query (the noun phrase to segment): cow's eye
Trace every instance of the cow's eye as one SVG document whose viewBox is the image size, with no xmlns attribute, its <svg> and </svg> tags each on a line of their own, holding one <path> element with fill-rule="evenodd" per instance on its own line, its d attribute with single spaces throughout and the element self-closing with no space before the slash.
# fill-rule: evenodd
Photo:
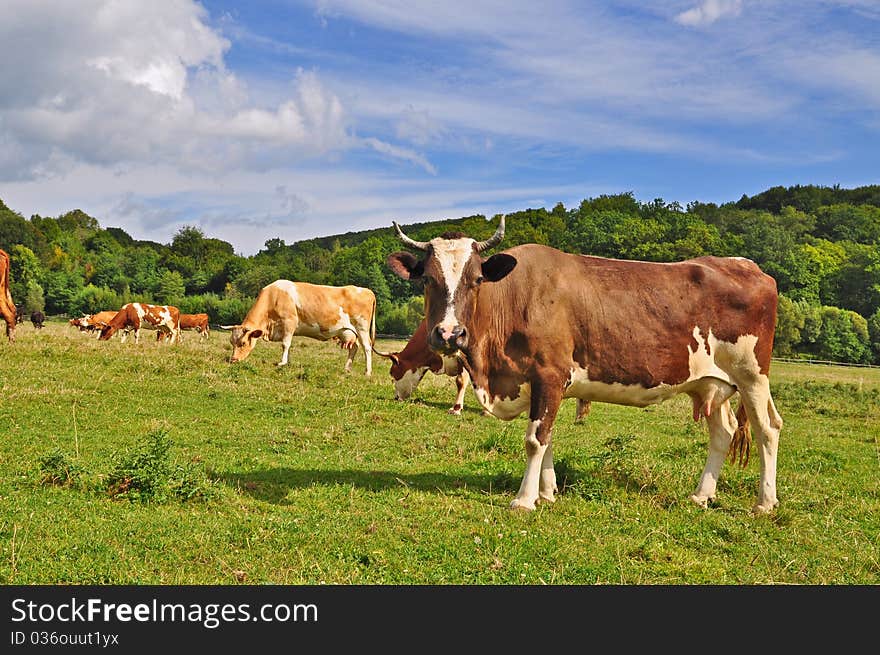
<svg viewBox="0 0 880 655">
<path fill-rule="evenodd" d="M 475 285 L 479 285 L 483 283 L 484 279 L 484 277 L 482 276 L 478 276 L 475 280 Z"/>
</svg>

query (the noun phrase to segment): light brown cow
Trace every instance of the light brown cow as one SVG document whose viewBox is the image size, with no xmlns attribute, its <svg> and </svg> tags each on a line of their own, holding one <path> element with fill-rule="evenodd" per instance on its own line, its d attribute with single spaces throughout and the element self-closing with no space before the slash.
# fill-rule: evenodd
<svg viewBox="0 0 880 655">
<path fill-rule="evenodd" d="M 116 310 L 99 311 L 94 314 L 86 314 L 81 317 L 68 320 L 70 325 L 76 327 L 82 332 L 96 333 L 96 338 L 100 338 L 100 332 L 107 323 L 117 314 Z"/>
<path fill-rule="evenodd" d="M 10 257 L 4 250 L 0 249 L 0 315 L 6 323 L 6 334 L 10 343 L 14 342 L 15 338 L 15 331 L 17 320 L 16 313 L 17 315 L 16 307 L 11 295 L 9 275 L 10 273 Z"/>
<path fill-rule="evenodd" d="M 481 254 L 501 241 L 504 231 L 503 216 L 494 236 L 480 243 L 459 233 L 448 233 L 423 243 L 408 238 L 394 222 L 399 238 L 424 254 L 421 260 L 406 251 L 389 255 L 388 264 L 401 278 L 424 279 L 428 345 L 440 355 L 457 355 L 464 363 L 481 404 L 496 416 L 508 421 L 528 410 L 529 420 L 525 436 L 526 470 L 511 508 L 533 510 L 536 502 L 554 502 L 557 488 L 552 456 L 552 431 L 561 400 L 566 397 L 640 407 L 662 402 L 682 392 L 692 397 L 695 419 L 706 417 L 710 433 L 708 457 L 691 501 L 705 508 L 715 497 L 720 470 L 728 454 L 746 463 L 751 425 L 756 431 L 761 464 L 757 500 L 752 511 L 765 514 L 778 505 L 776 482 L 777 451 L 782 421 L 770 393 L 769 372 L 778 300 L 776 282 L 749 259 L 705 257 L 674 263 L 629 261 L 571 254 L 536 244 L 520 245 L 486 259 Z M 741 403 L 735 416 L 729 401 L 738 391 Z"/>
<path fill-rule="evenodd" d="M 170 343 L 177 343 L 180 334 L 179 319 L 180 313 L 177 307 L 168 305 L 159 306 L 142 303 L 126 303 L 107 323 L 101 330 L 99 340 L 108 340 L 117 330 L 123 330 L 121 341 L 124 342 L 128 331 L 134 331 L 135 343 L 139 343 L 139 333 L 141 327 L 169 332 L 170 336 Z"/>
<path fill-rule="evenodd" d="M 210 331 L 209 324 L 209 317 L 207 313 L 189 314 L 180 313 L 180 328 L 181 332 L 180 337 L 182 340 L 182 331 L 187 330 L 195 330 L 199 333 L 201 337 L 207 339 Z M 168 334 L 163 331 L 157 331 L 157 341 L 163 341 Z"/>
<path fill-rule="evenodd" d="M 271 283 L 263 288 L 241 324 L 220 327 L 232 330 L 230 340 L 233 350 L 230 361 L 234 363 L 245 359 L 259 339 L 282 343 L 282 356 L 278 366 L 287 365 L 291 341 L 294 336 L 304 336 L 323 341 L 335 339 L 349 352 L 344 371 L 349 372 L 359 344 L 364 350 L 366 361 L 366 375 L 371 376 L 373 344 L 375 337 L 376 297 L 370 289 L 350 285 L 341 287 L 318 285 L 281 279 Z"/>
</svg>

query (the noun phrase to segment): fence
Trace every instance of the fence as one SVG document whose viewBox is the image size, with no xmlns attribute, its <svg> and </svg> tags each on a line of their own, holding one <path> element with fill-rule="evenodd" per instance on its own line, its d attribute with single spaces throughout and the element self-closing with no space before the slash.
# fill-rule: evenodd
<svg viewBox="0 0 880 655">
<path fill-rule="evenodd" d="M 880 368 L 880 366 L 871 364 L 864 364 L 813 359 L 792 358 L 782 357 L 773 357 L 772 360 L 775 361 L 789 363 L 798 363 L 822 365 L 864 368 Z"/>
</svg>

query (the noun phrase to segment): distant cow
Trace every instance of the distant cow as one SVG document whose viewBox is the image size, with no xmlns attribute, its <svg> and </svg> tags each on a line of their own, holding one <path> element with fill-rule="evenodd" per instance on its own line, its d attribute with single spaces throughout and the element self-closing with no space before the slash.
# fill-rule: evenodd
<svg viewBox="0 0 880 655">
<path fill-rule="evenodd" d="M 232 330 L 230 340 L 233 350 L 230 360 L 233 363 L 245 360 L 259 339 L 282 343 L 282 356 L 278 366 L 287 365 L 291 341 L 294 336 L 304 336 L 323 341 L 335 339 L 349 352 L 344 371 L 349 372 L 359 344 L 364 350 L 366 361 L 366 375 L 371 376 L 373 343 L 375 338 L 376 297 L 370 289 L 350 285 L 341 287 L 318 285 L 281 279 L 271 283 L 263 288 L 241 324 L 221 327 Z"/>
<path fill-rule="evenodd" d="M 442 357 L 428 347 L 426 321 L 422 321 L 402 351 L 386 354 L 392 361 L 390 374 L 394 381 L 395 395 L 396 400 L 405 400 L 410 397 L 428 370 L 437 375 L 443 374 L 456 379 L 457 393 L 454 405 L 447 412 L 459 416 L 463 408 L 465 391 L 470 382 L 469 374 L 457 357 Z M 590 402 L 578 399 L 576 421 L 581 421 L 590 412 Z"/>
<path fill-rule="evenodd" d="M 207 339 L 210 331 L 209 324 L 209 317 L 207 313 L 191 314 L 186 314 L 180 313 L 180 327 L 181 331 L 186 330 L 195 330 L 199 333 L 201 337 Z M 165 339 L 167 333 L 163 331 L 157 331 L 157 340 L 161 341 Z"/>
<path fill-rule="evenodd" d="M 16 315 L 16 324 L 22 323 L 25 317 L 25 310 L 24 305 L 20 304 L 15 305 Z"/>
<path fill-rule="evenodd" d="M 6 334 L 10 343 L 14 342 L 15 338 L 15 330 L 17 322 L 16 312 L 16 306 L 11 296 L 9 283 L 10 257 L 4 250 L 0 249 L 0 315 L 6 323 Z"/>
<path fill-rule="evenodd" d="M 505 421 L 529 411 L 525 442 L 527 461 L 522 483 L 510 507 L 532 510 L 537 502 L 554 502 L 557 488 L 552 456 L 552 432 L 560 402 L 565 397 L 642 407 L 685 393 L 692 398 L 695 419 L 707 418 L 710 435 L 708 456 L 699 483 L 689 499 L 704 508 L 715 496 L 720 471 L 727 455 L 747 461 L 750 423 L 755 428 L 761 464 L 755 513 L 768 513 L 777 506 L 776 481 L 777 450 L 782 421 L 770 393 L 769 371 L 778 301 L 776 282 L 751 261 L 741 258 L 702 257 L 677 263 L 630 261 L 571 254 L 538 244 L 521 245 L 484 259 L 482 253 L 501 242 L 504 232 L 503 216 L 493 237 L 480 243 L 459 233 L 447 233 L 424 243 L 411 239 L 394 223 L 400 240 L 423 254 L 421 259 L 406 251 L 389 255 L 388 266 L 404 279 L 424 280 L 428 344 L 437 354 L 460 357 L 483 407 Z M 730 406 L 730 398 L 739 391 L 740 405 L 736 416 Z"/>
<path fill-rule="evenodd" d="M 123 330 L 121 341 L 124 342 L 128 331 L 133 331 L 135 343 L 139 343 L 139 334 L 141 327 L 168 332 L 170 336 L 170 343 L 177 343 L 180 334 L 179 319 L 180 313 L 177 307 L 166 305 L 153 305 L 142 303 L 126 303 L 107 323 L 101 330 L 99 340 L 108 340 L 117 330 Z"/>
<path fill-rule="evenodd" d="M 118 312 L 114 310 L 96 312 L 95 314 L 86 314 L 79 318 L 69 320 L 70 325 L 76 327 L 82 332 L 96 333 L 96 337 L 100 338 L 100 332 L 107 324 L 111 319 L 115 317 Z"/>
<path fill-rule="evenodd" d="M 31 313 L 30 319 L 35 329 L 42 329 L 44 325 L 45 316 L 42 312 L 38 310 Z"/>
</svg>

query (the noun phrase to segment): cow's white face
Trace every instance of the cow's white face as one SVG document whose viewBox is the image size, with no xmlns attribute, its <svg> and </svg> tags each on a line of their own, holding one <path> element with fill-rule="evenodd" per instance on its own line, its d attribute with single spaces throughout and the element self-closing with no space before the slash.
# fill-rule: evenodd
<svg viewBox="0 0 880 655">
<path fill-rule="evenodd" d="M 427 341 L 430 348 L 441 355 L 452 355 L 468 346 L 468 327 L 476 305 L 481 284 L 500 280 L 512 270 L 516 263 L 515 258 L 503 253 L 497 254 L 484 261 L 480 255 L 481 251 L 500 241 L 503 230 L 503 220 L 494 238 L 486 242 L 480 242 L 456 233 L 444 235 L 423 244 L 407 242 L 426 251 L 426 258 L 420 262 L 412 254 L 403 252 L 389 255 L 388 265 L 403 279 L 421 279 L 424 283 Z"/>
<path fill-rule="evenodd" d="M 248 357 L 257 340 L 263 336 L 263 331 L 259 329 L 249 330 L 240 325 L 232 327 L 232 331 L 230 336 L 230 340 L 233 350 L 230 360 L 232 364 L 243 360 Z"/>
<path fill-rule="evenodd" d="M 391 372 L 394 379 L 395 399 L 400 400 L 405 400 L 409 398 L 417 386 L 428 370 L 428 367 L 420 367 L 414 370 L 408 370 L 400 373 L 400 378 L 396 376 L 394 371 Z"/>
</svg>

